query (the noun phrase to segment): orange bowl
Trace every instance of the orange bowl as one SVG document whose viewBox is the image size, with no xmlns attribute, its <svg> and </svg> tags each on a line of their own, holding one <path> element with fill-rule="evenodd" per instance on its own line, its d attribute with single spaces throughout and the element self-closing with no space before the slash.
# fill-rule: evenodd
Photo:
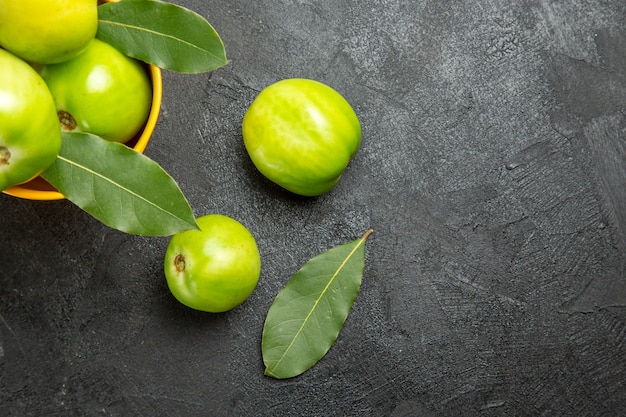
<svg viewBox="0 0 626 417">
<path fill-rule="evenodd" d="M 156 66 L 151 65 L 147 66 L 152 81 L 153 97 L 150 112 L 146 123 L 143 129 L 132 139 L 125 144 L 138 152 L 143 153 L 151 137 L 156 125 L 160 111 L 162 99 L 162 76 L 160 68 Z M 58 191 L 41 177 L 36 177 L 28 182 L 5 189 L 3 193 L 13 196 L 25 199 L 47 201 L 65 199 L 64 195 Z"/>
</svg>

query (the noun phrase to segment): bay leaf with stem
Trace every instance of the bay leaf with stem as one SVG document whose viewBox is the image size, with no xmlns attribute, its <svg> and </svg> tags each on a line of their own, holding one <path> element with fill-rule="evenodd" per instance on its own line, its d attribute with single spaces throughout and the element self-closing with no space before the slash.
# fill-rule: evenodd
<svg viewBox="0 0 626 417">
<path fill-rule="evenodd" d="M 276 297 L 267 314 L 262 335 L 262 352 L 266 375 L 279 379 L 290 378 L 301 374 L 317 363 L 327 352 L 335 342 L 342 328 L 360 289 L 365 263 L 365 241 L 373 230 L 368 230 L 361 238 L 332 248 L 309 260 L 288 282 Z"/>
<path fill-rule="evenodd" d="M 161 68 L 183 73 L 199 73 L 212 71 L 227 64 L 227 59 L 223 43 L 217 32 L 205 18 L 193 11 L 181 6 L 163 1 L 151 0 L 126 1 L 104 3 L 98 7 L 98 26 L 97 37 L 115 47 L 126 55 Z"/>
<path fill-rule="evenodd" d="M 127 233 L 150 236 L 168 236 L 184 230 L 198 229 L 191 207 L 174 179 L 160 166 L 150 158 L 122 144 L 108 141 L 89 133 L 63 132 L 61 150 L 55 162 L 41 176 L 52 185 L 70 201 L 106 225 Z"/>
</svg>

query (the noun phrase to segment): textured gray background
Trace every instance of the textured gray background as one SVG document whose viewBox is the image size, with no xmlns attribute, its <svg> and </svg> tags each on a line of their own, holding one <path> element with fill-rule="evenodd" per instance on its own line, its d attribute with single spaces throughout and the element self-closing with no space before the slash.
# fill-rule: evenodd
<svg viewBox="0 0 626 417">
<path fill-rule="evenodd" d="M 216 212 L 237 218 L 256 236 L 264 262 L 257 290 L 245 304 L 224 315 L 201 314 L 181 306 L 168 293 L 161 264 L 168 239 L 136 237 L 107 228 L 67 202 L 31 202 L 0 194 L 0 416 L 626 416 L 626 6 L 622 0 L 520 1 L 176 0 L 207 18 L 223 37 L 230 64 L 212 74 L 186 75 L 164 72 L 164 100 L 159 123 L 146 153 L 162 165 L 180 184 L 197 215 Z M 319 198 L 305 199 L 285 193 L 256 173 L 243 148 L 239 125 L 247 107 L 263 86 L 287 77 L 309 77 L 334 86 L 353 104 L 363 126 L 363 145 L 335 190 Z M 259 343 L 265 314 L 277 292 L 304 262 L 327 248 L 357 238 L 369 227 L 376 231 L 367 242 L 366 269 L 361 291 L 336 344 L 319 364 L 300 377 L 280 382 L 264 377 Z"/>
</svg>

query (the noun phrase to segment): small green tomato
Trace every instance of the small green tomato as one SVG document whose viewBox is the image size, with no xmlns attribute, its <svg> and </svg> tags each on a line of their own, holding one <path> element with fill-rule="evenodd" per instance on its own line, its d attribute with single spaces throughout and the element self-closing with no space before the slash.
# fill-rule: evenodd
<svg viewBox="0 0 626 417">
<path fill-rule="evenodd" d="M 39 70 L 54 98 L 61 126 L 64 130 L 91 133 L 107 140 L 124 143 L 134 137 L 146 123 L 152 102 L 152 85 L 146 69 L 137 61 L 125 55 L 112 46 L 98 39 L 94 39 L 83 53 L 71 60 L 58 64 L 44 66 Z"/>
<path fill-rule="evenodd" d="M 253 163 L 260 172 L 273 182 L 294 193 L 305 196 L 315 196 L 325 193 L 334 187 L 350 161 L 358 150 L 361 138 L 361 130 L 358 118 L 349 103 L 336 91 L 323 83 L 306 79 L 286 79 L 266 87 L 255 99 L 245 114 L 242 124 L 242 130 L 245 147 Z"/>
<path fill-rule="evenodd" d="M 97 0 L 0 0 L 0 45 L 26 61 L 33 63 L 43 64 L 64 62 L 76 56 L 82 52 L 96 35 L 98 21 Z"/>
<path fill-rule="evenodd" d="M 59 127 L 53 99 L 44 82 L 34 69 L 27 63 L 7 51 L 0 49 L 0 118 L 0 190 L 25 182 L 37 176 L 55 161 L 61 146 L 61 131 Z"/>
<path fill-rule="evenodd" d="M 167 248 L 164 260 L 164 269 L 168 287 L 176 299 L 188 307 L 202 311 L 215 313 L 228 311 L 241 304 L 251 295 L 259 280 L 261 264 L 260 255 L 253 235 L 239 222 L 229 217 L 217 214 L 209 214 L 196 219 L 200 229 L 181 232 L 172 237 Z"/>
</svg>

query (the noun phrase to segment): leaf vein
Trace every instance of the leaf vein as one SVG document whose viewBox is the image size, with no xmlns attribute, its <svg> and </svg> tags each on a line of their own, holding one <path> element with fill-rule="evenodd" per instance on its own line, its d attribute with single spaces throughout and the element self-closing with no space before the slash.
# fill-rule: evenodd
<svg viewBox="0 0 626 417">
<path fill-rule="evenodd" d="M 77 163 L 58 154 L 57 158 L 67 163 L 72 166 L 82 169 L 92 174 L 96 177 L 98 177 L 116 186 L 141 200 L 145 202 L 149 205 L 166 214 L 175 218 L 180 218 L 170 211 L 164 209 L 158 205 L 149 200 L 137 193 L 119 183 L 114 181 L 107 177 L 102 175 L 96 171 L 85 166 Z M 95 194 L 95 187 L 91 187 L 93 188 Z"/>
<path fill-rule="evenodd" d="M 165 33 L 140 27 L 140 26 L 126 24 L 121 22 L 117 22 L 108 20 L 100 20 L 98 21 L 104 24 L 108 24 L 122 27 L 128 29 L 133 29 L 142 32 L 149 33 L 176 41 L 178 41 L 194 49 L 202 51 L 216 58 L 219 58 L 219 56 L 209 51 L 181 38 L 174 37 Z"/>
</svg>

